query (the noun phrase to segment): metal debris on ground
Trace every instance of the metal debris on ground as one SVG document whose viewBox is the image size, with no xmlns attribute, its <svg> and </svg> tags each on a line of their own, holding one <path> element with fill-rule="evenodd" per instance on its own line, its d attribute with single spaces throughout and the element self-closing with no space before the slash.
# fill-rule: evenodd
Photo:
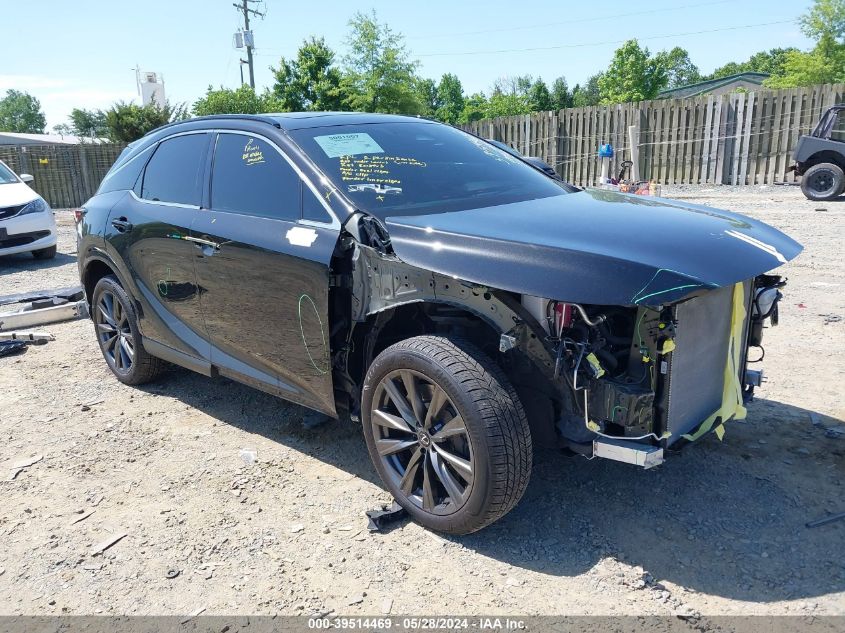
<svg viewBox="0 0 845 633">
<path fill-rule="evenodd" d="M 0 340 L 0 357 L 11 356 L 26 351 L 27 347 L 27 343 L 24 341 L 14 341 Z"/>
<path fill-rule="evenodd" d="M 96 510 L 90 510 L 88 511 L 80 511 L 80 515 L 73 520 L 68 524 L 69 527 L 74 525 L 86 519 L 92 515 Z"/>
<path fill-rule="evenodd" d="M 83 289 L 79 286 L 32 292 L 0 297 L 0 305 L 20 304 L 17 310 L 0 313 L 0 330 L 8 330 L 18 328 L 22 328 L 84 317 L 88 315 L 88 305 L 84 298 Z"/>
<path fill-rule="evenodd" d="M 367 528 L 370 532 L 380 532 L 385 530 L 387 526 L 407 516 L 407 511 L 394 501 L 389 508 L 384 506 L 379 510 L 372 510 L 365 512 L 369 520 Z"/>
<path fill-rule="evenodd" d="M 840 520 L 845 519 L 845 511 L 840 513 L 836 514 L 825 517 L 809 522 L 805 524 L 807 528 L 813 528 L 828 524 Z"/>
</svg>

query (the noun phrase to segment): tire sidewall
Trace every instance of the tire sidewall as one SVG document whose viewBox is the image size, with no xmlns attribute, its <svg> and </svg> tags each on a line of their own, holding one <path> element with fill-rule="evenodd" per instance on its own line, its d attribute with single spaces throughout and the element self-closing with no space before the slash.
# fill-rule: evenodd
<svg viewBox="0 0 845 633">
<path fill-rule="evenodd" d="M 109 275 L 99 280 L 94 289 L 91 301 L 92 313 L 97 310 L 100 297 L 105 290 L 111 292 L 120 303 L 122 308 L 126 311 L 135 354 L 130 371 L 123 373 L 119 372 L 112 364 L 108 358 L 100 340 L 99 333 L 96 329 L 96 321 L 92 315 L 95 325 L 95 331 L 97 342 L 104 359 L 112 373 L 122 382 L 130 384 L 135 378 L 143 352 L 143 348 L 138 328 L 135 310 L 129 297 L 115 277 Z"/>
<path fill-rule="evenodd" d="M 492 473 L 484 419 L 477 405 L 459 385 L 454 377 L 434 359 L 417 351 L 405 349 L 388 349 L 376 358 L 367 372 L 362 393 L 362 424 L 368 450 L 381 479 L 399 504 L 420 523 L 437 531 L 452 532 L 467 532 L 466 526 L 475 524 L 484 517 L 491 502 L 490 487 Z M 424 375 L 442 388 L 463 417 L 472 447 L 474 476 L 470 497 L 460 509 L 452 514 L 441 516 L 425 512 L 410 501 L 394 485 L 375 446 L 370 413 L 376 387 L 386 375 L 398 369 L 411 369 Z"/>
<path fill-rule="evenodd" d="M 845 186 L 845 177 L 841 168 L 831 163 L 823 163 L 812 166 L 802 177 L 801 188 L 807 198 L 816 201 L 825 201 L 833 199 L 841 195 Z M 829 172 L 833 180 L 833 186 L 828 190 L 824 192 L 820 192 L 810 187 L 809 182 L 815 175 L 821 171 L 825 171 Z"/>
</svg>

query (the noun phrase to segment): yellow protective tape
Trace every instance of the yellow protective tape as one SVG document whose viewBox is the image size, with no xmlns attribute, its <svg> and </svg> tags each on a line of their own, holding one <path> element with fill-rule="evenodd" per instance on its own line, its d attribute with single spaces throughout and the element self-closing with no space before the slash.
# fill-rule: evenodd
<svg viewBox="0 0 845 633">
<path fill-rule="evenodd" d="M 723 394 L 721 406 L 703 422 L 693 434 L 683 434 L 683 438 L 693 442 L 711 430 L 716 422 L 720 419 L 721 434 L 717 426 L 716 432 L 720 439 L 724 434 L 723 423 L 731 419 L 745 419 L 747 412 L 743 405 L 742 390 L 738 369 L 741 362 L 741 343 L 746 314 L 744 299 L 743 284 L 739 283 L 734 286 L 730 337 L 727 352 L 727 356 L 723 380 Z"/>
<path fill-rule="evenodd" d="M 723 438 L 725 433 L 725 429 L 724 424 L 719 424 L 714 430 L 715 433 L 721 442 Z"/>
<path fill-rule="evenodd" d="M 676 343 L 675 345 L 674 339 L 667 339 L 664 343 L 662 349 L 658 352 L 661 354 L 667 354 L 671 352 L 676 348 Z"/>
<path fill-rule="evenodd" d="M 595 378 L 599 378 L 605 374 L 605 371 L 601 365 L 598 359 L 593 352 L 586 356 L 587 360 L 594 370 Z"/>
</svg>

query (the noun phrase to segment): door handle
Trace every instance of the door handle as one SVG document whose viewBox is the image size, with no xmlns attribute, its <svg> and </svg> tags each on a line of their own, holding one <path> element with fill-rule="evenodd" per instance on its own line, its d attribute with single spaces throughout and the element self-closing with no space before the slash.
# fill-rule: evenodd
<svg viewBox="0 0 845 633">
<path fill-rule="evenodd" d="M 133 224 L 125 217 L 121 217 L 115 219 L 111 221 L 112 226 L 119 232 L 122 233 L 127 232 L 132 230 Z"/>
<path fill-rule="evenodd" d="M 220 244 L 216 242 L 209 240 L 204 239 L 191 236 L 187 236 L 182 239 L 192 242 L 199 247 L 204 248 L 210 248 L 215 251 L 220 249 Z"/>
</svg>

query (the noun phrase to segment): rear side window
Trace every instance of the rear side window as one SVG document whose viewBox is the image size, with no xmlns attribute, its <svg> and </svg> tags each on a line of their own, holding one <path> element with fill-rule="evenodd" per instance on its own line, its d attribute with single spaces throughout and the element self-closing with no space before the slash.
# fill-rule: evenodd
<svg viewBox="0 0 845 633">
<path fill-rule="evenodd" d="M 837 115 L 832 127 L 831 132 L 830 139 L 836 141 L 845 142 L 845 110 L 840 110 Z"/>
<path fill-rule="evenodd" d="M 201 201 L 201 188 L 203 161 L 208 140 L 208 134 L 190 134 L 172 138 L 161 142 L 147 165 L 143 178 L 141 197 L 147 200 L 185 204 L 199 206 Z"/>
<path fill-rule="evenodd" d="M 127 161 L 120 162 L 107 173 L 98 190 L 98 193 L 105 193 L 113 191 L 127 190 L 134 189 L 135 185 L 139 178 L 140 174 L 151 154 L 154 146 L 150 146 Z"/>
<path fill-rule="evenodd" d="M 274 219 L 297 220 L 300 215 L 300 179 L 298 175 L 272 144 L 260 139 L 246 135 L 221 133 L 217 141 L 212 172 L 211 195 L 211 208 L 217 211 L 226 211 Z"/>
</svg>

